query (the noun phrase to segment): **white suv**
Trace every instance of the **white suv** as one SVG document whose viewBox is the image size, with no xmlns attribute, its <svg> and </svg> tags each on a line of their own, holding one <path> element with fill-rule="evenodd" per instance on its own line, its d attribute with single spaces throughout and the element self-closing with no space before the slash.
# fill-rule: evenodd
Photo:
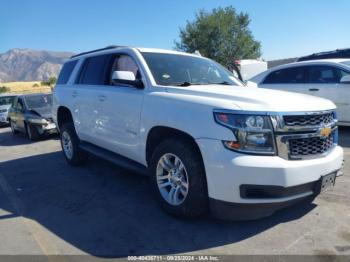
<svg viewBox="0 0 350 262">
<path fill-rule="evenodd" d="M 210 210 L 214 216 L 227 219 L 254 219 L 270 215 L 276 210 L 302 200 L 311 200 L 326 188 L 333 186 L 336 178 L 341 172 L 344 151 L 337 145 L 338 137 L 335 114 L 335 105 L 329 100 L 299 94 L 245 87 L 228 71 L 212 60 L 190 54 L 163 50 L 122 47 L 109 47 L 74 56 L 64 65 L 54 91 L 53 114 L 61 135 L 61 142 L 65 158 L 71 165 L 79 165 L 86 161 L 89 152 L 125 167 L 150 176 L 152 187 L 158 200 L 166 211 L 177 216 L 190 217 L 201 215 Z"/>
</svg>

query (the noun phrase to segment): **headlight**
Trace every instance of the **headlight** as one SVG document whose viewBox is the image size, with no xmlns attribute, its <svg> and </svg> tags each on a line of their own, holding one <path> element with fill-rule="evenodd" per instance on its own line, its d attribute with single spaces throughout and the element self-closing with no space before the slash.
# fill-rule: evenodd
<svg viewBox="0 0 350 262">
<path fill-rule="evenodd" d="M 38 118 L 32 118 L 28 119 L 28 123 L 29 122 L 33 124 L 37 124 L 42 125 L 48 124 L 47 120 Z"/>
<path fill-rule="evenodd" d="M 232 130 L 236 140 L 230 141 L 223 141 L 226 148 L 244 153 L 259 154 L 266 154 L 271 155 L 275 154 L 275 145 L 273 135 L 273 130 L 271 121 L 269 117 L 261 115 L 237 114 L 233 114 L 222 112 L 214 112 L 214 117 L 216 122 L 221 125 L 226 127 Z"/>
</svg>

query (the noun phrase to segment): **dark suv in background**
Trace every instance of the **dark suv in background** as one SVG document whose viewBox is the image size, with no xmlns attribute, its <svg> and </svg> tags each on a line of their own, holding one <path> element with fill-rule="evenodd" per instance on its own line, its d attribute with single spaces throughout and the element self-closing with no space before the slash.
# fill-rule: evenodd
<svg viewBox="0 0 350 262">
<path fill-rule="evenodd" d="M 297 59 L 297 62 L 304 61 L 313 60 L 326 59 L 345 58 L 350 58 L 350 48 L 346 48 L 348 49 L 338 49 L 331 51 L 322 52 L 318 53 L 315 53 L 311 55 L 301 57 Z"/>
</svg>

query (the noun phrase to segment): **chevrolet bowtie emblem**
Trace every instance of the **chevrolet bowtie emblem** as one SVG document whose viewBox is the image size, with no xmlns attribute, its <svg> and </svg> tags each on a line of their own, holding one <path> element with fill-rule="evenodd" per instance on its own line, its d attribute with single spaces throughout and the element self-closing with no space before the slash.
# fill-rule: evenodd
<svg viewBox="0 0 350 262">
<path fill-rule="evenodd" d="M 325 127 L 321 129 L 320 130 L 320 134 L 321 138 L 328 138 L 330 135 L 332 131 L 333 130 L 329 127 Z"/>
</svg>

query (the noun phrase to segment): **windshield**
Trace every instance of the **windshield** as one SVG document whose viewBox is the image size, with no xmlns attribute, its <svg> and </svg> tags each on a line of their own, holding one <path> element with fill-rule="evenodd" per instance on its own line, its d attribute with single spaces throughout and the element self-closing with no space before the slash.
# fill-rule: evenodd
<svg viewBox="0 0 350 262">
<path fill-rule="evenodd" d="M 52 95 L 50 94 L 43 95 L 45 94 L 41 95 L 36 95 L 26 96 L 25 98 L 25 102 L 29 110 L 30 109 L 36 109 L 40 108 L 51 107 L 52 103 Z"/>
<path fill-rule="evenodd" d="M 14 96 L 3 96 L 1 97 L 0 98 L 0 106 L 7 105 L 11 105 L 14 99 Z"/>
<path fill-rule="evenodd" d="M 199 57 L 183 55 L 157 53 L 143 52 L 142 54 L 146 61 L 157 84 L 159 85 L 172 86 L 183 86 L 203 84 L 205 85 L 214 84 L 239 85 L 243 85 L 239 80 L 234 77 L 232 73 L 217 63 L 211 60 Z"/>
</svg>

